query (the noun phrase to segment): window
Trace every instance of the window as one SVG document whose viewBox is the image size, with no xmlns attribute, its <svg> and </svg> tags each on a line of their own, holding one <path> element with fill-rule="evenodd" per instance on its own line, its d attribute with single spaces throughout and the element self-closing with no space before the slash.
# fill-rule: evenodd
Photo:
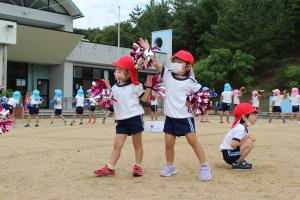
<svg viewBox="0 0 300 200">
<path fill-rule="evenodd" d="M 103 69 L 99 69 L 95 68 L 93 70 L 93 79 L 102 79 L 103 78 L 102 73 Z"/>
<path fill-rule="evenodd" d="M 59 3 L 55 0 L 0 0 L 0 2 L 5 3 L 11 4 L 19 6 L 25 7 L 42 10 L 45 11 L 53 12 L 57 13 L 64 14 L 68 15 L 68 12 L 64 9 L 65 8 L 61 5 L 66 3 L 67 2 Z"/>
</svg>

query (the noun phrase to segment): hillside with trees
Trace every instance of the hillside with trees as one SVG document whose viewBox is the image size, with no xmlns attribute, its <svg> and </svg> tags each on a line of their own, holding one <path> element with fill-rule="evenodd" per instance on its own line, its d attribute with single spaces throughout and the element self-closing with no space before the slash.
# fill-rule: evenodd
<svg viewBox="0 0 300 200">
<path fill-rule="evenodd" d="M 224 82 L 231 82 L 236 89 L 242 86 L 250 88 L 270 89 L 276 87 L 282 89 L 296 86 L 300 88 L 300 0 L 164 0 L 158 1 L 150 0 L 144 10 L 138 6 L 130 13 L 130 20 L 121 22 L 121 46 L 131 47 L 132 42 L 141 37 L 150 38 L 152 31 L 173 28 L 173 48 L 174 52 L 180 49 L 184 49 L 192 52 L 196 60 L 195 69 L 197 80 L 220 91 Z M 97 28 L 85 30 L 76 29 L 75 31 L 86 35 L 86 39 L 92 42 L 117 45 L 117 23 L 102 29 Z"/>
</svg>

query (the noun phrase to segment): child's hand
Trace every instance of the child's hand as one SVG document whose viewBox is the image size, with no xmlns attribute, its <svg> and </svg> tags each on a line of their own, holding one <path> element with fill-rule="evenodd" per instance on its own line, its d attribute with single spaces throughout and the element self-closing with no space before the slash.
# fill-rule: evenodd
<svg viewBox="0 0 300 200">
<path fill-rule="evenodd" d="M 256 140 L 256 138 L 251 135 L 248 135 L 248 139 L 249 137 L 254 143 Z"/>
<path fill-rule="evenodd" d="M 152 85 L 152 76 L 148 75 L 147 78 L 146 83 L 144 84 L 146 87 L 150 87 L 151 89 Z"/>
<path fill-rule="evenodd" d="M 104 84 L 105 82 L 106 87 L 110 89 L 111 88 L 109 80 L 104 80 Z"/>
<path fill-rule="evenodd" d="M 138 42 L 141 47 L 145 49 L 150 49 L 150 47 L 149 43 L 147 39 L 140 38 L 140 40 Z"/>
</svg>

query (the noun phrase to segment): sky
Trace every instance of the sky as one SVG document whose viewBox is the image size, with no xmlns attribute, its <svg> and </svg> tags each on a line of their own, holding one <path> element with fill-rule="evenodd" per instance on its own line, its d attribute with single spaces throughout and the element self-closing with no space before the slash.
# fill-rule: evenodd
<svg viewBox="0 0 300 200">
<path fill-rule="evenodd" d="M 73 1 L 81 11 L 85 17 L 74 20 L 74 28 L 85 28 L 83 29 L 91 28 L 98 28 L 96 27 L 102 28 L 105 26 L 112 25 L 118 22 L 118 6 L 121 6 L 120 19 L 122 21 L 129 19 L 129 15 L 137 5 L 142 8 L 145 8 L 145 6 L 150 0 L 73 0 Z"/>
</svg>

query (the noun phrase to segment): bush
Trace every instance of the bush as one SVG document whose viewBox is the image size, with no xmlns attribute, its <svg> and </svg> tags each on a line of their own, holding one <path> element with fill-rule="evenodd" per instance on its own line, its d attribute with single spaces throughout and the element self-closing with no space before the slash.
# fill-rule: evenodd
<svg viewBox="0 0 300 200">
<path fill-rule="evenodd" d="M 278 87 L 280 87 L 284 86 L 285 88 L 300 87 L 300 66 L 296 65 L 289 65 L 285 66 L 280 69 L 276 79 L 277 79 Z"/>
</svg>

